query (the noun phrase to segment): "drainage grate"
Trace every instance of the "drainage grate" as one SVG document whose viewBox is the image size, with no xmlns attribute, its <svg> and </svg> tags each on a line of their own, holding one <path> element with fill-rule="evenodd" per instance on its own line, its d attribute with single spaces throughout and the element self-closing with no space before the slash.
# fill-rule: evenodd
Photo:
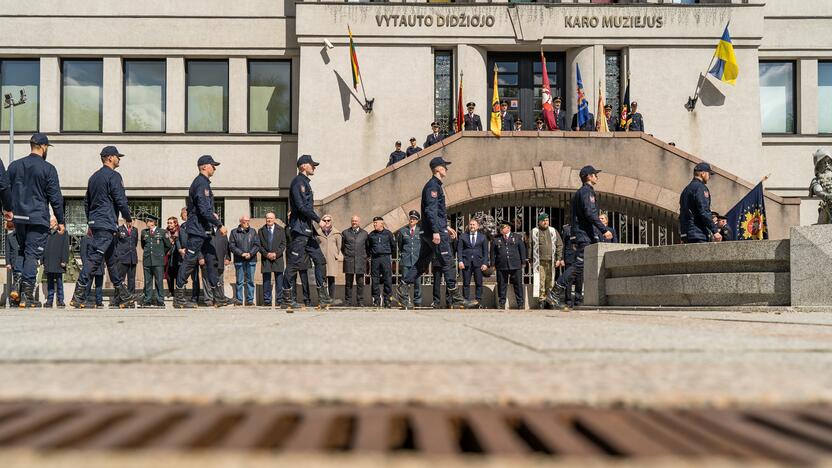
<svg viewBox="0 0 832 468">
<path fill-rule="evenodd" d="M 294 452 L 396 452 L 451 455 L 458 454 L 622 457 L 679 456 L 684 457 L 723 456 L 739 459 L 767 459 L 785 462 L 810 463 L 832 454 L 832 408 L 822 406 L 725 410 L 703 409 L 611 409 L 572 407 L 539 408 L 435 407 L 270 406 L 266 405 L 226 406 L 196 406 L 155 404 L 27 403 L 0 403 L 0 448 L 26 447 L 38 450 L 75 449 L 104 450 L 191 450 L 204 449 Z"/>
</svg>

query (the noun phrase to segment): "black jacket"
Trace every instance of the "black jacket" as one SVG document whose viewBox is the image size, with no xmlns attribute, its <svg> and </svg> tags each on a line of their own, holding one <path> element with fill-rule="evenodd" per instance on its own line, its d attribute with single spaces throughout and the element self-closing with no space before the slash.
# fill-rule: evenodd
<svg viewBox="0 0 832 468">
<path fill-rule="evenodd" d="M 92 244 L 92 237 L 86 235 L 81 238 L 80 245 L 80 249 L 79 254 L 83 265 L 89 261 L 89 254 L 90 250 L 94 248 Z M 91 275 L 95 276 L 104 275 L 104 262 L 102 262 L 96 270 L 91 272 Z"/>
<path fill-rule="evenodd" d="M 222 227 L 222 222 L 214 216 L 215 209 L 213 193 L 210 186 L 210 179 L 200 173 L 193 181 L 189 189 L 189 194 L 186 201 L 186 205 L 188 216 L 187 220 L 179 230 L 186 230 L 188 234 L 206 238 L 211 234 L 214 226 L 218 227 Z"/>
<path fill-rule="evenodd" d="M 387 166 L 390 166 L 405 159 L 408 155 L 406 153 L 400 150 L 391 153 L 388 161 Z"/>
<path fill-rule="evenodd" d="M 93 229 L 114 232 L 118 230 L 118 214 L 121 213 L 122 217 L 128 222 L 132 221 L 131 214 L 129 209 L 121 175 L 107 166 L 103 166 L 90 177 L 85 197 L 85 211 L 89 227 Z"/>
<path fill-rule="evenodd" d="M 44 273 L 64 273 L 69 260 L 69 235 L 65 232 L 59 235 L 56 230 L 50 230 L 48 236 L 47 242 L 43 258 Z"/>
<path fill-rule="evenodd" d="M 593 114 L 589 112 L 589 117 L 587 123 L 586 121 L 582 127 L 581 125 L 580 131 L 596 131 L 595 123 L 595 119 Z M 577 113 L 574 113 L 572 119 L 571 130 L 577 131 L 578 129 Z"/>
<path fill-rule="evenodd" d="M 10 231 L 6 233 L 5 248 L 6 264 L 12 266 L 13 270 L 19 272 L 22 266 L 19 262 L 23 261 L 19 253 L 19 244 L 14 231 Z"/>
<path fill-rule="evenodd" d="M 274 223 L 271 243 L 268 239 L 268 226 L 261 227 L 258 233 L 259 239 L 259 247 L 261 258 L 261 268 L 262 272 L 282 272 L 284 269 L 284 253 L 286 246 L 286 240 L 285 229 Z M 276 253 L 276 260 L 270 260 L 265 256 L 269 253 Z"/>
<path fill-rule="evenodd" d="M 447 214 L 444 193 L 441 180 L 434 176 L 432 176 L 423 188 L 421 196 L 421 201 L 422 225 L 425 236 L 431 237 L 433 234 L 447 231 Z"/>
<path fill-rule="evenodd" d="M 489 243 L 484 232 L 479 231 L 476 235 L 475 244 L 471 244 L 471 232 L 459 233 L 457 241 L 457 256 L 458 262 L 462 262 L 466 268 L 478 268 L 484 264 L 488 264 L 489 259 L 488 246 Z"/>
<path fill-rule="evenodd" d="M 586 183 L 573 194 L 571 201 L 571 218 L 572 234 L 575 238 L 576 243 L 581 244 L 587 244 L 599 242 L 599 236 L 608 231 L 608 229 L 600 220 L 598 214 L 597 201 L 595 192 L 591 184 Z"/>
<path fill-rule="evenodd" d="M 15 160 L 9 167 L 9 176 L 11 187 L 12 208 L 15 223 L 40 225 L 50 227 L 50 214 L 49 207 L 51 206 L 58 223 L 64 225 L 64 204 L 57 172 L 54 166 L 44 160 L 40 155 L 31 154 L 23 158 Z"/>
<path fill-rule="evenodd" d="M 320 217 L 315 211 L 313 206 L 314 198 L 309 178 L 303 174 L 298 174 L 292 181 L 290 185 L 290 195 L 289 202 L 290 212 L 288 226 L 293 235 L 300 235 L 309 237 L 315 235 L 315 230 L 312 223 L 316 223 L 320 222 Z"/>
<path fill-rule="evenodd" d="M 423 146 L 425 148 L 427 148 L 432 145 L 437 143 L 443 139 L 444 137 L 440 134 L 436 135 L 436 136 L 432 133 L 427 136 Z"/>
<path fill-rule="evenodd" d="M 250 226 L 247 230 L 239 226 L 229 234 L 229 247 L 233 255 L 234 262 L 252 262 L 256 261 L 257 255 L 260 251 L 259 239 L 256 230 Z M 247 260 L 241 255 L 249 252 L 250 256 Z"/>
<path fill-rule="evenodd" d="M 514 125 L 515 121 L 514 116 L 510 112 L 506 112 L 504 116 L 502 116 L 502 131 L 514 131 Z"/>
<path fill-rule="evenodd" d="M 501 234 L 493 239 L 491 246 L 491 264 L 501 271 L 521 269 L 527 260 L 527 253 L 524 241 L 522 235 L 517 233 L 510 233 L 507 239 Z"/>
<path fill-rule="evenodd" d="M 116 241 L 113 256 L 117 263 L 128 265 L 134 265 L 138 263 L 137 250 L 139 235 L 139 231 L 135 226 L 131 228 L 129 234 L 126 226 L 122 225 L 118 227 Z"/>
<path fill-rule="evenodd" d="M 412 155 L 417 153 L 423 149 L 419 146 L 413 147 L 408 146 L 405 151 L 407 157 L 412 156 Z"/>
<path fill-rule="evenodd" d="M 680 215 L 679 219 L 680 227 L 680 235 L 683 241 L 708 241 L 718 229 L 713 223 L 710 206 L 711 206 L 710 193 L 705 183 L 695 177 L 686 187 L 680 196 Z"/>
<path fill-rule="evenodd" d="M 555 112 L 555 119 L 559 130 L 564 131 L 571 131 L 567 124 L 567 117 L 566 113 L 563 109 L 559 109 L 561 110 Z"/>
<path fill-rule="evenodd" d="M 384 229 L 381 231 L 374 230 L 369 233 L 366 244 L 367 255 L 373 257 L 387 256 L 391 256 L 395 255 L 397 246 L 395 239 L 391 231 Z"/>
<path fill-rule="evenodd" d="M 480 116 L 474 113 L 472 118 L 468 112 L 464 116 L 464 125 L 463 130 L 468 131 L 482 131 L 483 128 Z"/>
<path fill-rule="evenodd" d="M 359 228 L 355 233 L 351 226 L 341 232 L 342 238 L 342 252 L 344 256 L 343 267 L 344 273 L 362 275 L 367 273 L 367 253 L 366 246 L 368 234 L 366 230 Z"/>
<path fill-rule="evenodd" d="M 1 160 L 0 162 L 0 206 L 3 210 L 8 211 L 12 209 L 11 188 L 8 171 L 7 173 L 5 166 Z"/>
</svg>

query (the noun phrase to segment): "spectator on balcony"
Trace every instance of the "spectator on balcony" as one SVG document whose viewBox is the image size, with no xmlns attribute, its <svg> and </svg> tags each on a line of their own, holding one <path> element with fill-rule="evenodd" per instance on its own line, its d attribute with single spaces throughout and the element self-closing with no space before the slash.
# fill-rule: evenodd
<svg viewBox="0 0 832 468">
<path fill-rule="evenodd" d="M 410 146 L 405 150 L 406 156 L 409 157 L 417 153 L 423 149 L 417 145 L 417 141 L 415 137 L 411 137 L 409 141 L 410 142 Z"/>
<path fill-rule="evenodd" d="M 547 129 L 544 124 L 543 120 L 539 117 L 538 116 L 535 120 L 535 130 L 538 131 L 546 131 Z"/>
<path fill-rule="evenodd" d="M 567 125 L 566 113 L 561 107 L 561 97 L 556 97 L 553 102 L 555 120 L 557 125 L 557 130 L 568 131 L 569 129 Z"/>
<path fill-rule="evenodd" d="M 573 114 L 572 119 L 572 123 L 571 127 L 572 131 L 594 131 L 596 130 L 594 113 L 589 112 L 587 121 L 578 129 L 578 113 Z"/>
<path fill-rule="evenodd" d="M 518 118 L 514 123 L 514 126 L 513 131 L 520 131 L 522 130 L 523 120 Z"/>
<path fill-rule="evenodd" d="M 612 113 L 612 106 L 609 104 L 605 104 L 604 109 L 604 117 L 607 122 L 607 131 L 613 132 L 618 130 L 619 125 L 619 118 Z M 600 122 L 598 125 L 600 126 Z"/>
<path fill-rule="evenodd" d="M 437 143 L 443 139 L 443 137 L 440 133 L 440 125 L 436 122 L 432 122 L 431 125 L 432 133 L 427 136 L 423 146 L 426 148 L 430 147 L 432 145 Z"/>
<path fill-rule="evenodd" d="M 468 112 L 464 117 L 464 125 L 463 129 L 466 131 L 482 131 L 483 128 L 480 116 L 474 113 L 475 107 L 475 102 L 468 102 L 466 105 Z"/>
<path fill-rule="evenodd" d="M 501 102 L 500 109 L 500 116 L 502 124 L 501 129 L 508 131 L 515 129 L 515 120 L 513 114 L 508 112 L 509 103 L 505 100 Z"/>
<path fill-rule="evenodd" d="M 402 145 L 401 141 L 395 141 L 395 150 L 389 155 L 389 159 L 387 165 L 388 167 L 396 163 L 405 159 L 407 155 L 404 151 L 400 150 Z"/>
<path fill-rule="evenodd" d="M 631 109 L 629 122 L 628 127 L 628 131 L 637 131 L 644 132 L 645 128 L 643 119 L 642 115 L 638 111 L 638 103 L 634 101 L 631 104 Z"/>
</svg>

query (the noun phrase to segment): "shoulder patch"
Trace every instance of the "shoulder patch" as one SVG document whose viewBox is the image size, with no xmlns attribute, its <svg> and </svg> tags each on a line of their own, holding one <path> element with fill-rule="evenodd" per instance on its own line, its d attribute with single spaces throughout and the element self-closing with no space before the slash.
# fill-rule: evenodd
<svg viewBox="0 0 832 468">
<path fill-rule="evenodd" d="M 303 192 L 307 191 L 306 190 L 306 187 L 303 185 L 300 186 L 300 191 Z"/>
<path fill-rule="evenodd" d="M 430 194 L 432 198 L 437 198 L 438 196 L 438 191 L 431 191 Z"/>
<path fill-rule="evenodd" d="M 204 196 L 208 197 L 209 195 L 210 197 L 210 192 L 208 188 L 205 188 L 204 191 Z"/>
<path fill-rule="evenodd" d="M 591 203 L 595 203 L 596 201 L 595 196 L 591 195 L 590 195 L 589 199 Z"/>
<path fill-rule="evenodd" d="M 709 191 L 705 190 L 704 193 L 703 193 L 706 198 L 709 198 L 710 194 L 709 195 Z"/>
</svg>

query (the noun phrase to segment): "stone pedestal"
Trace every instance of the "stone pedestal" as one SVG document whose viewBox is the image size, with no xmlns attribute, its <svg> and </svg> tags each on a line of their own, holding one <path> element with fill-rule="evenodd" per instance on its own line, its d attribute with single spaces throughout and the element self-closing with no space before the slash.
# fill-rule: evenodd
<svg viewBox="0 0 832 468">
<path fill-rule="evenodd" d="M 606 253 L 614 251 L 645 248 L 650 246 L 645 245 L 610 243 L 596 243 L 586 247 L 584 251 L 584 304 L 588 306 L 602 306 L 607 304 L 606 298 L 605 283 L 608 273 L 604 267 L 604 258 Z"/>
<path fill-rule="evenodd" d="M 830 284 L 832 284 L 832 225 L 815 225 L 813 226 L 797 226 L 791 228 L 790 266 L 791 272 L 791 306 L 832 306 L 832 294 L 830 294 Z"/>
</svg>

